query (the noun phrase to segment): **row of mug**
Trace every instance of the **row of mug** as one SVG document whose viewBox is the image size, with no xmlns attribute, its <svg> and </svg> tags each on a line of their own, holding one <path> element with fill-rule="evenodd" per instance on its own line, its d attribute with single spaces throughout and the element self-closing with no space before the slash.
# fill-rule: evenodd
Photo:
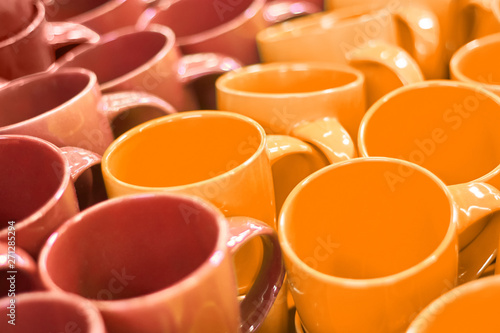
<svg viewBox="0 0 500 333">
<path fill-rule="evenodd" d="M 18 260 L 16 283 L 26 283 L 28 287 L 68 292 L 90 299 L 102 315 L 109 332 L 155 332 L 161 329 L 181 332 L 202 330 L 251 331 L 268 321 L 273 323 L 271 331 L 283 331 L 283 301 L 277 303 L 285 272 L 281 257 L 283 252 L 289 288 L 302 323 L 309 333 L 354 330 L 358 332 L 399 332 L 407 327 L 416 314 L 443 293 L 467 281 L 476 279 L 493 260 L 499 244 L 499 223 L 500 193 L 491 185 L 478 181 L 448 185 L 428 170 L 414 163 L 388 157 L 361 157 L 333 164 L 314 172 L 293 189 L 281 209 L 276 233 L 265 216 L 274 220 L 273 184 L 264 130 L 249 118 L 219 111 L 194 111 L 159 118 L 132 129 L 114 142 L 102 158 L 103 175 L 109 199 L 79 212 L 71 179 L 99 161 L 94 154 L 77 149 L 60 149 L 43 140 L 26 136 L 0 136 L 0 151 L 5 159 L 1 173 L 6 183 L 2 220 L 7 220 L 2 233 L 15 240 L 15 249 L 9 250 L 25 260 Z M 40 238 L 42 229 L 55 230 L 44 244 L 36 264 L 21 248 L 29 236 Z M 237 294 L 246 295 L 238 311 Z M 33 211 L 29 216 L 15 220 L 28 209 Z M 0 303 L 8 305 L 11 299 L 5 297 Z M 21 201 L 28 196 L 31 208 Z M 234 257 L 235 281 L 230 252 Z M 6 259 L 4 272 L 12 261 Z M 44 317 L 52 324 L 53 317 Z"/>
</svg>

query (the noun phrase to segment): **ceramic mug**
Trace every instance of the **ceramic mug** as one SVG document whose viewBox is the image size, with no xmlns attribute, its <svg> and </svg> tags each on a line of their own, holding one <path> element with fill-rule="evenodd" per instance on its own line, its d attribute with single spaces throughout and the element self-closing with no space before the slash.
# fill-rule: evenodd
<svg viewBox="0 0 500 333">
<path fill-rule="evenodd" d="M 500 98 L 479 86 L 455 81 L 435 80 L 424 82 L 395 90 L 373 105 L 367 112 L 361 124 L 358 141 L 358 148 L 361 156 L 383 156 L 403 159 L 421 165 L 435 174 L 447 185 L 457 186 L 473 182 L 482 182 L 490 184 L 497 188 L 500 187 L 500 160 L 496 159 L 496 153 L 500 148 L 500 140 L 495 139 L 496 125 L 500 123 Z M 498 245 L 498 231 L 488 229 L 496 229 L 497 221 L 489 215 L 485 215 L 483 221 L 472 226 L 460 223 L 460 249 L 466 251 L 463 255 L 463 262 L 474 261 L 474 257 L 483 256 L 492 261 Z M 486 266 L 481 266 L 474 270 L 461 274 L 461 283 L 477 276 Z M 477 210 L 462 212 L 465 216 L 477 214 L 482 215 Z M 486 226 L 484 232 L 479 233 Z"/>
<path fill-rule="evenodd" d="M 212 74 L 221 73 L 240 67 L 238 63 L 228 57 L 212 53 L 197 54 L 181 56 L 176 41 L 176 37 L 171 29 L 165 26 L 157 25 L 152 25 L 143 31 L 137 31 L 131 27 L 114 31 L 102 37 L 99 43 L 87 46 L 81 46 L 67 53 L 58 60 L 51 69 L 56 71 L 62 67 L 81 67 L 89 69 L 96 73 L 100 85 L 103 92 L 113 92 L 127 90 L 144 91 L 157 96 L 172 104 L 175 109 L 181 111 L 197 109 L 198 105 L 194 92 L 189 84 L 200 77 Z"/>
<path fill-rule="evenodd" d="M 5 240 L 15 231 L 15 246 L 26 250 L 33 258 L 37 259 L 40 248 L 51 233 L 68 218 L 76 214 L 79 210 L 79 204 L 75 190 L 74 183 L 91 166 L 99 164 L 100 156 L 94 153 L 73 147 L 58 148 L 47 141 L 34 137 L 18 135 L 0 135 L 0 154 L 2 162 L 0 166 L 0 183 L 2 187 L 0 194 L 2 204 L 1 213 L 0 239 Z"/>
<path fill-rule="evenodd" d="M 4 332 L 31 333 L 61 332 L 98 333 L 106 333 L 105 325 L 101 316 L 95 306 L 89 301 L 75 295 L 43 291 L 38 292 L 26 293 L 13 298 L 9 297 L 0 298 L 0 313 L 3 319 L 0 323 L 0 329 Z"/>
<path fill-rule="evenodd" d="M 36 290 L 40 288 L 40 284 L 37 265 L 34 259 L 23 249 L 16 245 L 16 236 L 15 223 L 7 224 L 7 232 L 4 239 L 0 243 L 0 297 L 14 296 L 19 294 Z"/>
<path fill-rule="evenodd" d="M 204 111 L 189 111 L 156 119 L 138 126 L 124 134 L 112 143 L 103 156 L 102 169 L 107 192 L 110 198 L 132 194 L 159 191 L 195 195 L 211 202 L 228 217 L 243 215 L 258 219 L 276 229 L 275 191 L 278 198 L 284 197 L 290 191 L 289 176 L 294 183 L 296 179 L 290 176 L 289 162 L 304 168 L 300 172 L 312 172 L 324 165 L 322 160 L 316 166 L 312 162 L 317 153 L 309 145 L 292 137 L 280 135 L 266 135 L 263 128 L 252 119 L 233 113 L 203 110 Z M 259 243 L 251 242 L 236 254 L 236 269 L 240 296 L 246 295 L 260 265 L 261 247 Z M 277 314 L 268 320 L 280 323 L 273 328 L 277 332 L 282 332 L 287 323 L 287 308 L 280 302 L 272 312 Z M 273 171 L 288 170 L 283 175 L 273 173 L 272 165 L 278 167 Z M 306 165 L 296 164 L 297 160 L 301 160 Z"/>
<path fill-rule="evenodd" d="M 435 175 L 418 165 L 402 160 L 381 158 L 359 158 L 340 162 L 326 167 L 309 176 L 294 189 L 285 202 L 279 217 L 278 232 L 287 270 L 287 282 L 303 324 L 309 333 L 320 332 L 400 332 L 408 326 L 416 313 L 437 297 L 456 286 L 458 279 L 458 225 L 465 223 L 474 224 L 486 215 L 500 208 L 500 196 L 497 190 L 487 184 L 476 182 L 448 187 Z M 472 211 L 469 217 L 460 213 L 461 209 Z M 475 208 L 484 210 L 483 215 L 472 212 Z M 394 177 L 402 177 L 402 182 L 394 182 Z"/>
<path fill-rule="evenodd" d="M 101 34 L 104 34 L 113 30 L 128 26 L 134 25 L 141 12 L 145 9 L 150 1 L 142 0 L 47 0 L 43 0 L 47 12 L 46 16 L 49 21 L 68 21 L 77 23 L 84 25 Z"/>
<path fill-rule="evenodd" d="M 228 219 L 212 205 L 198 197 L 163 193 L 151 193 L 111 199 L 87 209 L 65 223 L 48 241 L 42 251 L 39 262 L 41 279 L 45 287 L 51 290 L 78 294 L 91 300 L 101 312 L 109 332 L 218 332 L 253 332 L 262 323 L 262 315 L 268 312 L 281 286 L 284 276 L 284 269 L 277 235 L 272 228 L 261 222 L 245 217 L 236 217 Z M 239 305 L 237 299 L 237 288 L 233 268 L 232 257 L 237 249 L 252 239 L 262 240 L 265 255 L 258 277 L 244 301 Z"/>
<path fill-rule="evenodd" d="M 74 23 L 66 22 L 55 22 L 47 23 L 45 19 L 45 9 L 41 1 L 37 1 L 32 5 L 34 13 L 29 24 L 25 25 L 24 29 L 10 34 L 6 38 L 0 39 L 0 75 L 3 79 L 10 80 L 33 73 L 46 70 L 55 60 L 55 48 L 70 44 L 85 43 L 96 43 L 99 39 L 99 35 L 93 31 L 83 26 Z"/>
<path fill-rule="evenodd" d="M 497 276 L 485 278 L 470 282 L 451 290 L 434 301 L 425 308 L 414 320 L 406 332 L 413 333 L 452 332 L 498 332 L 500 329 L 500 323 L 495 316 L 500 310 L 500 276 Z"/>
<path fill-rule="evenodd" d="M 125 92 L 102 95 L 94 73 L 82 68 L 65 68 L 54 73 L 48 72 L 34 74 L 11 81 L 0 89 L 0 134 L 19 134 L 36 136 L 51 142 L 59 146 L 72 146 L 84 148 L 101 154 L 113 140 L 113 128 L 117 134 L 155 116 L 168 114 L 176 112 L 168 103 L 150 94 L 138 92 Z"/>
<path fill-rule="evenodd" d="M 500 51 L 500 33 L 495 34 L 480 38 L 468 43 L 455 52 L 450 61 L 450 71 L 452 79 L 476 84 L 500 96 L 500 76 L 495 55 Z"/>
</svg>

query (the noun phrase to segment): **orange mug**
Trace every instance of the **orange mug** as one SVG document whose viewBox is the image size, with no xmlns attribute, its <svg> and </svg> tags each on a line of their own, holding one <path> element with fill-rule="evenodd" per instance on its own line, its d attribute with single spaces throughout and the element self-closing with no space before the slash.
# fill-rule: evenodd
<svg viewBox="0 0 500 333">
<path fill-rule="evenodd" d="M 474 40 L 463 46 L 453 54 L 450 63 L 450 71 L 452 79 L 470 83 L 476 84 L 500 96 L 500 70 L 498 69 L 496 56 L 500 50 L 500 33 L 496 33 L 491 35 Z"/>
<path fill-rule="evenodd" d="M 457 285 L 459 269 L 458 239 L 459 227 L 464 222 L 472 224 L 480 222 L 482 216 L 473 210 L 484 210 L 485 214 L 500 210 L 500 194 L 492 186 L 477 182 L 448 187 L 431 172 L 413 163 L 392 158 L 372 157 L 343 161 L 326 167 L 309 176 L 294 189 L 284 203 L 279 219 L 278 232 L 287 270 L 287 282 L 303 325 L 308 333 L 329 332 L 401 332 L 409 325 L 415 314 L 436 298 Z M 394 176 L 402 178 L 401 182 L 393 183 Z M 462 211 L 472 212 L 466 217 Z"/>
<path fill-rule="evenodd" d="M 500 160 L 496 157 L 500 147 L 496 126 L 500 121 L 500 98 L 479 86 L 455 81 L 436 80 L 428 81 L 397 89 L 373 105 L 367 112 L 361 124 L 358 141 L 360 156 L 382 156 L 403 159 L 421 165 L 435 174 L 448 186 L 459 186 L 476 182 L 488 183 L 496 188 L 500 188 Z M 488 211 L 471 207 L 471 210 L 461 212 L 464 220 L 459 223 L 461 258 L 461 283 L 476 278 L 494 258 L 498 244 L 497 220 Z M 482 216 L 482 222 L 471 225 L 466 221 L 475 216 Z M 398 183 L 402 180 L 397 176 L 392 181 Z M 470 269 L 470 263 L 479 265 Z M 478 257 L 484 258 L 484 263 Z"/>
<path fill-rule="evenodd" d="M 427 333 L 450 332 L 462 333 L 471 332 L 496 332 L 500 331 L 500 322 L 497 316 L 500 310 L 500 276 L 497 275 L 470 282 L 451 290 L 434 301 L 425 308 L 414 320 L 406 332 L 407 333 Z"/>
</svg>

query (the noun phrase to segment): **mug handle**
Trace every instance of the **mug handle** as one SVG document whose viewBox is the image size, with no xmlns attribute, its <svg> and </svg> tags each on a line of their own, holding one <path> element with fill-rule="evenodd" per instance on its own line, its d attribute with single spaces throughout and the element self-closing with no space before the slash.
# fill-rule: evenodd
<svg viewBox="0 0 500 333">
<path fill-rule="evenodd" d="M 71 44 L 77 44 L 88 43 L 93 44 L 97 43 L 100 39 L 100 35 L 94 31 L 89 28 L 77 23 L 69 22 L 47 22 L 46 37 L 49 43 L 53 48 L 58 49 Z"/>
<path fill-rule="evenodd" d="M 121 92 L 107 93 L 103 94 L 100 103 L 99 107 L 106 115 L 115 136 L 116 137 L 139 124 L 157 117 L 172 114 L 177 112 L 174 107 L 162 99 L 154 95 L 145 92 L 133 91 L 119 91 Z M 135 108 L 139 112 L 134 112 Z"/>
<path fill-rule="evenodd" d="M 236 216 L 228 218 L 231 236 L 227 243 L 230 252 L 233 256 L 245 243 L 259 236 L 263 245 L 263 258 L 260 271 L 253 285 L 243 300 L 240 304 L 241 322 L 240 327 L 242 333 L 255 332 L 265 319 L 275 301 L 284 281 L 285 273 L 285 269 L 282 258 L 278 237 L 275 231 L 268 225 L 253 218 Z"/>
<path fill-rule="evenodd" d="M 411 4 L 407 4 L 397 9 L 394 14 L 398 23 L 403 25 L 406 29 L 397 29 L 399 36 L 399 45 L 403 47 L 416 61 L 427 79 L 440 77 L 432 72 L 436 72 L 435 67 L 439 62 L 441 54 L 440 47 L 440 40 L 441 42 L 439 21 L 434 13 L 417 5 Z M 404 30 L 409 31 L 409 36 L 403 34 Z"/>
<path fill-rule="evenodd" d="M 208 52 L 206 53 L 202 53 L 185 55 L 180 59 L 178 72 L 180 81 L 186 84 L 188 84 L 202 77 L 214 74 L 222 74 L 242 67 L 241 63 L 233 58 L 221 54 Z"/>
<path fill-rule="evenodd" d="M 272 24 L 282 22 L 288 19 L 309 14 L 313 14 L 321 11 L 322 9 L 314 4 L 306 1 L 293 1 L 279 0 L 275 0 L 266 4 L 263 11 L 264 19 L 268 22 Z"/>
<path fill-rule="evenodd" d="M 464 32 L 466 33 L 465 40 L 461 41 L 464 44 L 472 40 L 486 36 L 500 31 L 500 17 L 497 16 L 499 12 L 495 13 L 495 4 L 494 0 L 467 0 L 459 12 L 461 16 L 466 10 L 476 11 L 473 20 L 473 25 L 466 28 Z M 482 14 L 477 15 L 478 11 Z"/>
<path fill-rule="evenodd" d="M 354 48 L 345 53 L 349 65 L 362 71 L 365 75 L 366 99 L 366 107 L 371 106 L 374 102 L 387 93 L 400 86 L 423 81 L 424 76 L 418 64 L 406 51 L 399 47 L 380 40 L 372 40 L 359 48 Z M 380 85 L 379 78 L 368 74 L 365 68 L 366 64 L 380 66 L 387 69 L 396 75 L 397 81 L 392 84 L 386 91 L 380 89 Z"/>
<path fill-rule="evenodd" d="M 330 163 L 322 153 L 309 144 L 296 138 L 285 135 L 266 135 L 266 144 L 270 158 L 275 196 L 276 215 L 277 217 L 285 200 L 296 185 L 310 174 L 330 164 Z M 277 225 L 273 225 L 274 229 L 277 230 Z"/>
<path fill-rule="evenodd" d="M 330 163 L 334 163 L 345 160 L 357 157 L 357 151 L 354 143 L 349 134 L 339 122 L 336 118 L 330 117 L 326 117 L 315 120 L 303 122 L 293 128 L 290 134 L 295 137 L 313 145 L 321 151 L 326 157 Z"/>
<path fill-rule="evenodd" d="M 458 280 L 460 284 L 470 281 L 479 277 L 487 266 L 492 263 L 496 256 L 498 247 L 498 242 L 500 235 L 500 214 L 494 214 L 500 211 L 500 192 L 494 187 L 488 184 L 480 182 L 470 182 L 468 183 L 448 186 L 458 210 L 457 225 L 460 252 L 459 259 L 459 271 Z"/>
</svg>

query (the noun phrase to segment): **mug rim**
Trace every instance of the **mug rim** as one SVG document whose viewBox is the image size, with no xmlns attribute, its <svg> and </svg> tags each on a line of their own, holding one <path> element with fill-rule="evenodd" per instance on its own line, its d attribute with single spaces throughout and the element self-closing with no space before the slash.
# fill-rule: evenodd
<svg viewBox="0 0 500 333">
<path fill-rule="evenodd" d="M 158 51 L 150 58 L 142 64 L 123 74 L 113 79 L 106 82 L 99 82 L 99 86 L 101 91 L 105 92 L 144 73 L 157 64 L 175 49 L 176 37 L 174 33 L 169 27 L 156 24 L 152 24 L 143 30 L 137 30 L 132 26 L 117 29 L 102 35 L 99 41 L 95 44 L 83 45 L 68 52 L 59 59 L 54 62 L 51 68 L 57 72 L 65 68 L 70 68 L 74 66 L 65 67 L 66 63 L 71 61 L 76 57 L 83 55 L 88 52 L 126 36 L 140 34 L 145 32 L 150 33 L 159 34 L 165 37 L 166 41 Z"/>
<path fill-rule="evenodd" d="M 478 81 L 470 77 L 463 72 L 460 68 L 460 63 L 466 58 L 471 55 L 471 52 L 473 52 L 479 48 L 489 46 L 493 44 L 500 44 L 500 31 L 471 41 L 460 47 L 452 56 L 450 60 L 450 71 L 452 75 L 456 77 L 456 79 L 464 82 L 471 83 L 484 87 L 486 89 L 491 89 L 496 91 L 500 91 L 500 83 L 486 83 Z M 499 18 L 500 20 L 500 8 L 498 8 Z"/>
<path fill-rule="evenodd" d="M 60 75 L 64 76 L 67 75 L 82 75 L 88 78 L 87 84 L 76 94 L 62 103 L 51 109 L 40 113 L 33 117 L 28 118 L 21 121 L 4 126 L 0 126 L 0 135 L 5 131 L 14 130 L 27 125 L 31 123 L 39 121 L 49 116 L 53 115 L 79 100 L 85 95 L 87 94 L 98 84 L 96 74 L 87 69 L 75 67 L 60 68 L 56 71 L 48 71 L 40 72 L 17 78 L 0 87 L 0 94 L 9 89 L 13 89 L 31 83 L 43 80 L 49 77 L 54 77 Z"/>
<path fill-rule="evenodd" d="M 15 221 L 16 229 L 25 228 L 37 223 L 41 216 L 45 216 L 49 210 L 57 204 L 70 184 L 70 178 L 71 180 L 69 161 L 63 155 L 60 149 L 55 144 L 40 138 L 34 136 L 14 134 L 0 134 L 0 140 L 5 140 L 5 139 L 22 141 L 31 145 L 36 145 L 43 146 L 43 149 L 49 150 L 58 157 L 63 166 L 63 173 L 59 180 L 60 183 L 57 189 L 45 203 L 35 211 L 21 220 Z M 0 229 L 0 235 L 7 232 L 8 227 Z"/>
<path fill-rule="evenodd" d="M 42 25 L 45 20 L 45 8 L 41 0 L 37 0 L 32 4 L 35 9 L 35 13 L 28 25 L 21 30 L 15 33 L 9 37 L 0 41 L 0 50 L 4 48 L 8 47 L 26 38 L 35 31 Z"/>
<path fill-rule="evenodd" d="M 464 297 L 466 299 L 470 296 L 474 297 L 474 294 L 479 294 L 484 293 L 485 290 L 489 290 L 492 286 L 500 289 L 500 275 L 494 275 L 492 276 L 486 277 L 471 281 L 456 287 L 448 291 L 431 302 L 415 317 L 409 326 L 407 333 L 418 333 L 427 331 L 425 322 L 426 323 L 430 321 L 432 322 L 434 317 L 439 317 L 439 311 L 437 315 L 433 314 L 437 311 L 444 309 L 458 300 L 463 302 Z M 423 329 L 419 327 L 423 321 Z"/>
<path fill-rule="evenodd" d="M 128 306 L 142 308 L 145 303 L 150 303 L 160 299 L 175 297 L 196 286 L 198 280 L 209 276 L 212 272 L 224 258 L 230 257 L 227 242 L 230 238 L 229 226 L 225 217 L 212 203 L 194 195 L 163 192 L 152 192 L 127 195 L 109 199 L 92 206 L 78 213 L 63 223 L 47 240 L 41 249 L 38 261 L 38 266 L 41 283 L 51 291 L 74 294 L 92 302 L 101 310 L 106 310 L 118 307 Z M 157 200 L 166 201 L 174 201 L 178 203 L 187 203 L 204 210 L 212 216 L 217 227 L 217 237 L 213 248 L 205 260 L 193 270 L 172 284 L 164 287 L 153 292 L 122 299 L 106 300 L 88 298 L 70 291 L 66 291 L 53 281 L 47 266 L 47 259 L 54 243 L 74 226 L 82 223 L 91 216 L 105 210 L 110 206 L 125 205 L 129 202 L 138 200 L 145 201 Z"/>
<path fill-rule="evenodd" d="M 363 73 L 357 69 L 347 65 L 323 62 L 273 62 L 269 63 L 256 64 L 243 67 L 234 70 L 223 74 L 216 80 L 215 85 L 217 91 L 236 96 L 268 98 L 302 98 L 322 95 L 336 92 L 340 93 L 363 85 L 365 80 Z M 323 72 L 347 73 L 355 76 L 354 80 L 346 84 L 321 90 L 302 92 L 276 93 L 272 92 L 255 92 L 240 90 L 228 87 L 228 83 L 236 80 L 249 74 L 258 73 L 266 73 L 278 72 L 284 69 L 287 73 L 292 72 L 310 71 L 311 69 Z"/>
<path fill-rule="evenodd" d="M 468 82 L 465 82 L 454 80 L 436 79 L 418 82 L 399 87 L 391 91 L 382 97 L 370 106 L 361 120 L 358 133 L 357 144 L 358 152 L 361 157 L 371 157 L 366 150 L 365 137 L 366 128 L 369 121 L 377 110 L 386 102 L 396 96 L 415 89 L 438 87 L 455 87 L 468 89 L 476 94 L 482 94 L 497 104 L 500 112 L 500 97 L 479 85 Z M 500 173 L 500 164 L 499 164 L 487 173 L 478 178 L 469 180 L 470 181 L 488 182 L 489 179 Z"/>
<path fill-rule="evenodd" d="M 263 127 L 254 120 L 250 118 L 233 112 L 213 110 L 193 110 L 167 115 L 150 120 L 139 125 L 122 134 L 109 145 L 102 156 L 101 167 L 104 179 L 108 179 L 124 188 L 132 189 L 136 192 L 165 191 L 167 192 L 191 189 L 213 182 L 221 181 L 232 174 L 244 171 L 248 166 L 256 161 L 261 154 L 266 153 L 266 135 Z M 114 151 L 131 138 L 142 132 L 154 127 L 161 126 L 166 123 L 185 120 L 192 117 L 202 118 L 200 117 L 219 118 L 232 118 L 246 123 L 254 127 L 260 134 L 260 142 L 254 153 L 244 161 L 235 167 L 216 176 L 186 184 L 171 186 L 163 186 L 157 187 L 138 185 L 128 183 L 116 177 L 111 171 L 109 165 Z"/>
<path fill-rule="evenodd" d="M 204 31 L 189 35 L 180 37 L 177 37 L 177 44 L 181 47 L 189 46 L 219 37 L 220 36 L 238 28 L 255 16 L 265 7 L 267 0 L 251 0 L 250 4 L 244 11 L 234 18 L 228 21 Z M 143 11 L 137 21 L 139 25 L 145 26 L 146 28 L 152 25 L 161 23 L 151 23 L 152 19 L 148 17 L 150 16 L 149 11 L 156 13 L 160 12 L 164 10 L 168 10 L 169 6 L 165 8 L 157 7 L 152 6 Z M 176 0 L 172 5 L 175 5 Z"/>
<path fill-rule="evenodd" d="M 69 306 L 73 312 L 78 312 L 79 314 L 83 314 L 88 325 L 88 333 L 105 333 L 105 325 L 102 316 L 96 306 L 86 299 L 78 295 L 64 292 L 46 291 L 34 291 L 20 294 L 15 296 L 16 300 L 16 304 L 19 301 L 23 302 L 24 301 L 29 303 L 41 301 L 42 302 L 50 301 L 50 302 L 54 301 L 60 304 L 63 303 L 67 308 Z M 4 302 L 8 304 L 10 301 L 10 297 L 6 297 L 0 298 L 0 304 Z"/>
<path fill-rule="evenodd" d="M 278 233 L 283 253 L 297 266 L 302 270 L 306 271 L 316 279 L 326 283 L 330 283 L 344 285 L 348 285 L 352 287 L 377 287 L 405 280 L 426 268 L 435 263 L 435 258 L 440 256 L 445 252 L 456 236 L 458 212 L 458 208 L 447 186 L 435 175 L 426 169 L 416 164 L 406 161 L 388 157 L 358 157 L 353 159 L 339 162 L 325 167 L 311 174 L 301 181 L 290 193 L 283 204 L 282 209 L 279 215 L 278 226 Z M 304 187 L 311 181 L 333 170 L 348 164 L 366 163 L 367 162 L 389 162 L 393 164 L 402 164 L 424 175 L 435 183 L 442 191 L 448 200 L 450 216 L 446 233 L 438 245 L 432 252 L 419 262 L 412 266 L 396 273 L 380 277 L 359 279 L 336 276 L 327 274 L 319 271 L 307 265 L 295 252 L 288 239 L 286 228 L 288 212 L 293 205 L 295 198 Z"/>
</svg>

